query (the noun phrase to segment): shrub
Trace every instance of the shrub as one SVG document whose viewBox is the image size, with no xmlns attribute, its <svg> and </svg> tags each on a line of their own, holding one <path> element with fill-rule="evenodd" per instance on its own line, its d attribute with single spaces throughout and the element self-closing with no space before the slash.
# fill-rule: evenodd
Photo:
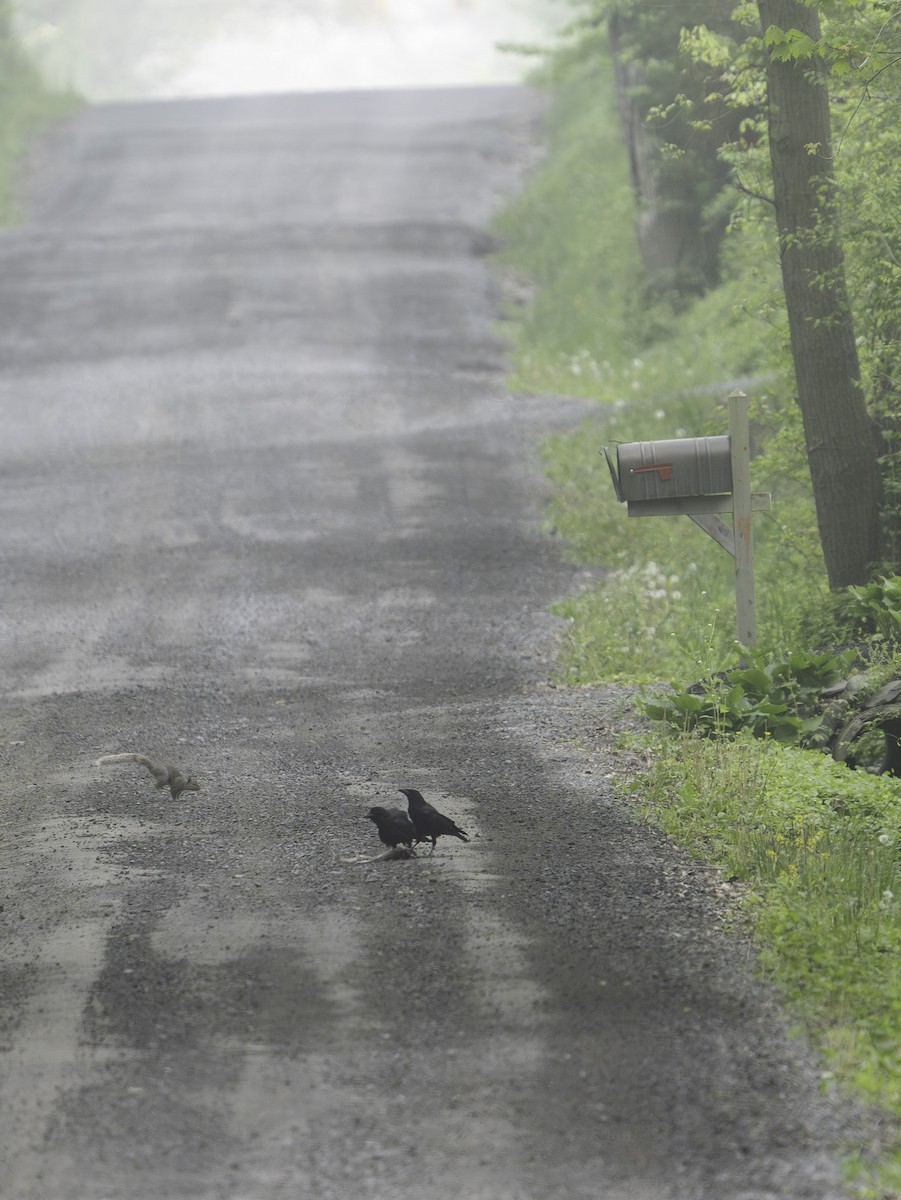
<svg viewBox="0 0 901 1200">
<path fill-rule="evenodd" d="M 744 650 L 745 664 L 709 677 L 702 683 L 687 688 L 674 684 L 666 695 L 642 696 L 638 706 L 651 720 L 664 721 L 684 732 L 694 731 L 707 736 L 724 736 L 747 733 L 757 738 L 770 737 L 781 743 L 798 743 L 810 738 L 823 724 L 819 694 L 846 674 L 855 656 L 851 650 L 840 654 L 817 653 L 795 650 L 785 654 L 764 651 Z"/>
</svg>

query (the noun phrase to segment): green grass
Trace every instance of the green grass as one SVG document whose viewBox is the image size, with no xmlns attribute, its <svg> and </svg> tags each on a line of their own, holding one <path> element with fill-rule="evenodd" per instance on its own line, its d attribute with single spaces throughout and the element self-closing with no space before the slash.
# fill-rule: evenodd
<svg viewBox="0 0 901 1200">
<path fill-rule="evenodd" d="M 629 518 L 615 496 L 601 447 L 627 441 L 726 432 L 725 398 L 737 379 L 747 379 L 756 443 L 766 451 L 754 460 L 754 489 L 772 492 L 773 512 L 755 516 L 756 583 L 761 647 L 816 651 L 842 639 L 825 578 L 792 381 L 776 251 L 767 228 L 739 220 L 727 238 L 722 285 L 682 312 L 643 307 L 631 194 L 603 46 L 598 41 L 592 53 L 564 63 L 555 79 L 546 157 L 525 192 L 499 221 L 505 265 L 535 285 L 534 303 L 513 316 L 513 389 L 594 397 L 598 414 L 577 430 L 550 439 L 543 451 L 554 488 L 546 526 L 565 542 L 574 560 L 600 565 L 605 578 L 556 606 L 567 621 L 558 669 L 559 680 L 573 684 L 627 681 L 689 684 L 735 663 L 732 559 L 686 518 Z M 756 932 L 763 967 L 796 1009 L 837 1079 L 901 1120 L 901 879 L 901 782 L 846 768 L 818 752 L 745 739 L 719 741 L 659 734 L 650 739 L 652 766 L 635 783 L 636 810 L 734 879 Z M 901 1152 L 886 1151 L 876 1166 L 862 1154 L 856 1168 L 862 1196 L 901 1197 Z M 901 662 L 886 650 L 884 678 L 901 676 Z"/>
<path fill-rule="evenodd" d="M 74 95 L 53 90 L 45 85 L 36 69 L 21 50 L 14 37 L 0 35 L 0 224 L 10 224 L 19 216 L 18 187 L 25 155 L 31 138 L 50 121 L 72 109 L 79 102 Z M 4 28 L 9 6 L 0 2 L 0 29 Z"/>
<path fill-rule="evenodd" d="M 749 739 L 725 742 L 689 737 L 653 743 L 652 766 L 631 784 L 631 794 L 643 814 L 737 884 L 743 909 L 754 925 L 763 968 L 799 1013 L 825 1056 L 828 1074 L 895 1116 L 901 1117 L 901 787 L 897 780 L 850 770 L 816 751 L 782 747 L 772 742 Z M 862 1195 L 885 1198 L 901 1194 L 901 1152 L 887 1154 L 877 1170 L 862 1154 L 854 1164 Z"/>
</svg>

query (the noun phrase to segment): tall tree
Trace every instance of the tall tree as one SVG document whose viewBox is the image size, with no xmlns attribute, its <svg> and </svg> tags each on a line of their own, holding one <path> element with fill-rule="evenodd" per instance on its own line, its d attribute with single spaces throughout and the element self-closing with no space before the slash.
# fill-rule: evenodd
<svg viewBox="0 0 901 1200">
<path fill-rule="evenodd" d="M 739 107 L 723 104 L 721 70 L 707 62 L 701 70 L 681 48 L 685 29 L 704 21 L 727 41 L 741 33 L 732 18 L 733 0 L 689 0 L 676 6 L 649 4 L 644 0 L 601 0 L 595 20 L 605 11 L 619 110 L 638 210 L 637 240 L 646 276 L 653 292 L 692 298 L 718 282 L 720 247 L 728 221 L 728 210 L 715 202 L 730 181 L 730 168 L 718 157 L 719 146 L 734 139 L 743 116 Z"/>
<path fill-rule="evenodd" d="M 800 0 L 757 0 L 767 50 L 768 130 L 783 281 L 795 374 L 822 545 L 831 588 L 863 583 L 880 554 L 879 518 L 881 499 L 878 434 L 865 406 L 851 310 L 847 292 L 842 246 L 837 224 L 829 106 L 824 63 L 815 51 L 822 35 L 817 8 Z"/>
</svg>

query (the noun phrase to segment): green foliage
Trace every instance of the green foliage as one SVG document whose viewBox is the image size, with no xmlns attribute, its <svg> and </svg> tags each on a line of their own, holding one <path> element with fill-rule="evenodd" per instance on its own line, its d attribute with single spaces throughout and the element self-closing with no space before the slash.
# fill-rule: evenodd
<svg viewBox="0 0 901 1200">
<path fill-rule="evenodd" d="M 835 166 L 840 187 L 841 210 L 849 291 L 853 309 L 865 394 L 870 411 L 882 435 L 883 450 L 880 460 L 884 497 L 882 519 L 885 561 L 895 569 L 901 561 L 901 285 L 901 130 L 897 118 L 901 95 L 901 57 L 897 49 L 898 4 L 840 4 L 824 21 L 824 38 L 834 44 L 834 53 L 823 52 L 829 61 L 831 90 L 835 103 Z M 835 55 L 843 56 L 844 72 L 838 75 Z"/>
<path fill-rule="evenodd" d="M 818 58 L 828 64 L 832 79 L 841 79 L 866 70 L 869 78 L 898 63 L 898 54 L 888 34 L 892 23 L 897 17 L 897 9 L 890 0 L 873 0 L 869 3 L 840 2 L 829 5 L 820 0 L 815 5 L 820 11 L 824 24 L 823 35 L 816 40 L 794 28 L 783 29 L 771 24 L 764 33 L 764 42 L 770 49 L 773 56 L 781 61 L 804 64 Z"/>
<path fill-rule="evenodd" d="M 22 51 L 10 31 L 9 5 L 0 1 L 0 223 L 9 223 L 16 216 L 16 185 L 23 157 L 30 137 L 48 121 L 62 114 L 74 105 L 75 99 L 70 94 L 52 91 L 44 85 L 37 71 Z"/>
<path fill-rule="evenodd" d="M 783 30 L 773 24 L 764 31 L 764 44 L 768 46 L 773 57 L 781 61 L 806 62 L 820 54 L 821 42 L 796 29 Z"/>
<path fill-rule="evenodd" d="M 758 616 L 761 644 L 823 647 L 852 635 L 852 618 L 829 602 L 799 409 L 793 398 L 793 375 L 776 240 L 768 207 L 755 198 L 769 191 L 767 155 L 761 153 L 759 121 L 721 151 L 741 189 L 721 196 L 732 215 L 721 253 L 722 283 L 677 314 L 668 305 L 642 303 L 626 157 L 615 145 L 615 106 L 603 35 L 607 6 L 599 3 L 580 49 L 567 48 L 551 68 L 555 88 L 548 158 L 503 225 L 506 260 L 538 286 L 534 304 L 515 318 L 515 388 L 593 396 L 604 404 L 596 420 L 549 443 L 545 462 L 556 489 L 548 524 L 569 543 L 574 558 L 603 567 L 605 578 L 558 607 L 565 620 L 563 678 L 580 682 L 628 676 L 641 680 L 699 677 L 710 653 L 722 662 L 733 648 L 731 562 L 699 530 L 683 519 L 630 520 L 615 499 L 600 448 L 615 442 L 724 432 L 722 399 L 738 380 L 751 395 L 755 450 L 753 486 L 772 495 L 772 513 L 754 518 Z M 838 166 L 849 206 L 848 271 L 860 325 L 862 366 L 886 447 L 882 461 L 889 531 L 893 504 L 901 512 L 901 421 L 894 416 L 901 383 L 895 360 L 901 312 L 896 263 L 901 262 L 901 188 L 898 122 L 883 120 L 885 105 L 874 97 L 854 112 L 852 127 L 865 137 L 843 139 Z M 752 35 L 736 47 L 728 86 L 750 109 L 761 100 L 755 5 L 735 21 Z M 706 24 L 703 31 L 683 29 L 683 52 L 722 64 L 725 41 Z M 678 580 L 665 601 L 655 597 L 644 576 L 655 573 Z M 876 45 L 878 30 L 869 28 L 854 41 Z M 860 7 L 844 6 L 846 20 L 862 21 Z M 628 12 L 656 19 L 635 0 Z M 850 90 L 841 97 L 849 115 L 856 105 Z"/>
<path fill-rule="evenodd" d="M 836 655 L 795 650 L 785 653 L 744 649 L 744 664 L 716 674 L 689 689 L 674 683 L 666 694 L 645 696 L 638 707 L 653 720 L 666 722 L 680 731 L 720 737 L 746 733 L 757 738 L 771 737 L 780 743 L 796 743 L 810 738 L 822 728 L 823 720 L 818 703 L 821 692 L 845 676 L 855 657 L 853 652 Z"/>
<path fill-rule="evenodd" d="M 893 575 L 876 579 L 863 586 L 847 588 L 842 604 L 843 612 L 864 629 L 873 628 L 884 640 L 896 642 L 901 638 L 901 576 Z"/>
<path fill-rule="evenodd" d="M 636 354 L 641 343 L 638 256 L 634 240 L 621 234 L 632 227 L 634 211 L 625 152 L 618 133 L 614 99 L 603 66 L 603 49 L 598 45 L 587 57 L 573 53 L 554 70 L 560 74 L 550 115 L 548 156 L 532 178 L 530 187 L 499 216 L 495 226 L 506 248 L 500 257 L 537 289 L 528 310 L 511 310 L 518 368 L 512 385 L 590 396 L 606 371 L 613 371 Z"/>
<path fill-rule="evenodd" d="M 629 133 L 633 188 L 648 223 L 657 226 L 668 248 L 666 265 L 646 251 L 655 265 L 643 282 L 648 297 L 661 296 L 676 307 L 703 291 L 720 277 L 719 250 L 731 207 L 721 201 L 730 179 L 718 153 L 723 146 L 745 139 L 751 112 L 742 107 L 755 93 L 735 84 L 743 69 L 735 66 L 747 41 L 748 7 L 730 0 L 698 0 L 679 5 L 649 5 L 639 0 L 572 0 L 581 14 L 566 30 L 568 52 L 583 53 L 586 46 L 596 46 L 603 30 L 609 31 L 616 73 L 620 79 L 619 101 Z"/>
<path fill-rule="evenodd" d="M 756 4 L 656 6 L 642 0 L 599 0 L 587 6 L 595 21 L 616 20 L 623 60 L 640 63 L 643 110 L 633 89 L 629 97 L 659 134 L 663 152 L 656 168 L 657 208 L 681 212 L 693 205 L 699 229 L 712 233 L 705 243 L 718 257 L 703 268 L 706 281 L 730 278 L 715 231 L 731 219 L 771 226 L 771 185 L 767 135 L 764 51 L 801 69 L 815 58 L 826 63 L 838 137 L 832 155 L 838 186 L 840 230 L 844 244 L 849 293 L 868 408 L 883 437 L 879 464 L 883 483 L 882 557 L 886 564 L 901 565 L 901 186 L 901 127 L 896 119 L 901 97 L 901 57 L 897 45 L 898 9 L 894 0 L 864 0 L 860 3 L 816 0 L 823 32 L 817 40 L 796 29 L 771 26 L 760 36 Z M 711 172 L 711 154 L 719 161 Z M 723 185 L 730 178 L 736 191 Z M 745 198 L 739 207 L 735 191 Z"/>
</svg>

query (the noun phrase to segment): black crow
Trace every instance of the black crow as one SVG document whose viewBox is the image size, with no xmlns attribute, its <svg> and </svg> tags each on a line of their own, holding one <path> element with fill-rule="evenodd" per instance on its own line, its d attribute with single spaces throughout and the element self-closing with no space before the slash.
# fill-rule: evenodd
<svg viewBox="0 0 901 1200">
<path fill-rule="evenodd" d="M 415 828 L 408 814 L 401 808 L 387 808 L 376 806 L 370 809 L 367 815 L 377 826 L 380 840 L 386 845 L 392 848 L 402 844 L 411 849 L 416 833 Z"/>
<path fill-rule="evenodd" d="M 398 790 L 408 798 L 409 817 L 413 824 L 417 843 L 431 840 L 431 853 L 433 853 L 438 837 L 444 835 L 453 836 L 465 842 L 470 841 L 469 836 L 456 825 L 453 820 L 439 812 L 424 799 L 420 792 L 414 789 L 402 788 Z"/>
</svg>

